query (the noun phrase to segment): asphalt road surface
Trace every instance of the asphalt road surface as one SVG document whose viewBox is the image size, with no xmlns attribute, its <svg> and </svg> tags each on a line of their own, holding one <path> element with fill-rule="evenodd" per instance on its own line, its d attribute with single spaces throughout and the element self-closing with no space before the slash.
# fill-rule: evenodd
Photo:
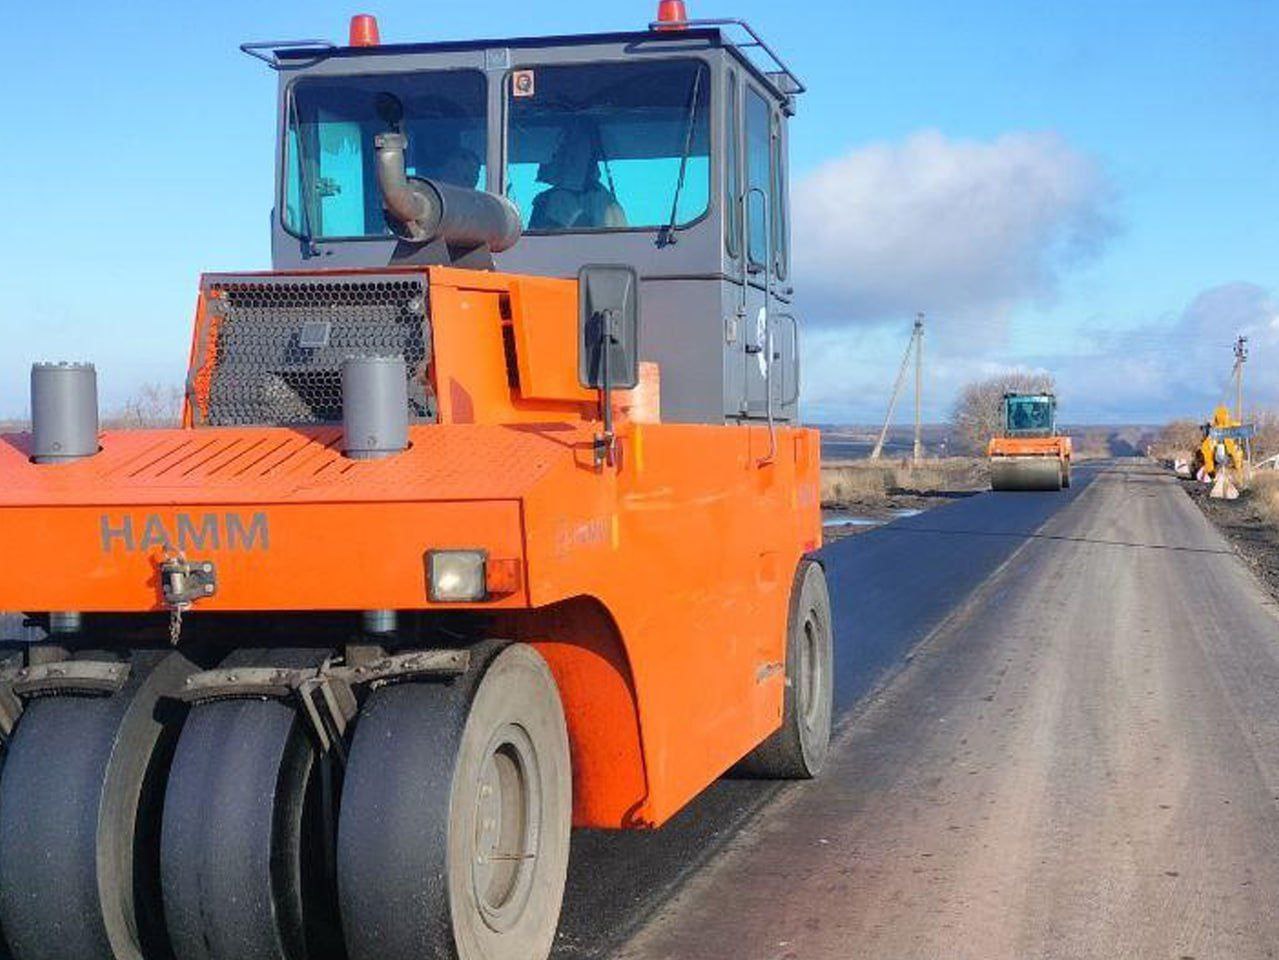
<svg viewBox="0 0 1279 960">
<path fill-rule="evenodd" d="M 841 727 L 827 774 L 810 785 L 721 782 L 661 831 L 643 835 L 580 833 L 575 837 L 569 895 L 556 956 L 649 960 L 899 958 L 1261 958 L 1279 954 L 1279 610 L 1172 479 L 1149 464 L 1114 464 L 1078 471 L 1076 487 L 1061 494 L 987 494 L 968 499 L 831 546 L 827 556 L 836 613 Z"/>
</svg>

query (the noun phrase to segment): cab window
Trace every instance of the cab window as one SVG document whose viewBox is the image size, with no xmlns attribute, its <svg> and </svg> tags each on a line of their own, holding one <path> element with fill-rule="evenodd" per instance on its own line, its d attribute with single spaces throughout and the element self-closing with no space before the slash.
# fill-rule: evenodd
<svg viewBox="0 0 1279 960">
<path fill-rule="evenodd" d="M 788 225 L 788 195 L 781 113 L 773 112 L 772 163 L 773 179 L 771 194 L 772 198 L 771 210 L 772 216 L 774 262 L 773 269 L 777 278 L 783 280 L 787 277 L 789 252 L 788 247 L 789 234 Z"/>
<path fill-rule="evenodd" d="M 771 187 L 772 172 L 771 168 L 772 152 L 771 120 L 768 102 L 755 90 L 747 86 L 746 105 L 746 147 L 748 195 L 746 205 L 748 228 L 748 257 L 752 268 L 764 268 L 768 258 L 769 227 L 764 215 L 764 205 L 761 195 L 768 198 L 768 207 L 772 208 Z"/>
<path fill-rule="evenodd" d="M 725 240 L 728 256 L 735 260 L 741 255 L 741 175 L 739 163 L 739 89 L 736 72 L 729 72 L 726 96 L 725 127 L 726 204 L 725 217 Z"/>
<path fill-rule="evenodd" d="M 374 136 L 398 127 L 408 139 L 406 162 L 408 175 L 437 179 L 472 188 L 483 186 L 486 143 L 486 82 L 482 73 L 468 70 L 299 80 L 288 94 L 282 215 L 285 228 L 296 235 L 316 239 L 358 239 L 390 236 L 376 179 Z"/>
<path fill-rule="evenodd" d="M 513 70 L 507 81 L 507 143 L 506 194 L 520 210 L 526 231 L 534 233 L 590 232 L 599 230 L 680 228 L 698 219 L 708 210 L 710 186 L 709 135 L 710 76 L 708 68 L 697 60 L 640 63 L 568 65 Z"/>
</svg>

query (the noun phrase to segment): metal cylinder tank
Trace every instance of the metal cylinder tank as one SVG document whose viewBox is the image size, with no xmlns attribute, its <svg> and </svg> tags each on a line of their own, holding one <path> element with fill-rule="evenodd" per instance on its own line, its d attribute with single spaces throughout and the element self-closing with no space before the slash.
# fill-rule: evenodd
<svg viewBox="0 0 1279 960">
<path fill-rule="evenodd" d="M 351 357 L 342 364 L 343 452 L 350 459 L 365 460 L 384 458 L 403 451 L 408 445 L 408 406 L 406 365 L 403 356 L 388 357 Z"/>
<path fill-rule="evenodd" d="M 67 462 L 94 455 L 98 452 L 99 417 L 96 372 L 92 363 L 36 363 L 31 369 L 32 458 L 36 463 L 49 464 Z"/>
</svg>

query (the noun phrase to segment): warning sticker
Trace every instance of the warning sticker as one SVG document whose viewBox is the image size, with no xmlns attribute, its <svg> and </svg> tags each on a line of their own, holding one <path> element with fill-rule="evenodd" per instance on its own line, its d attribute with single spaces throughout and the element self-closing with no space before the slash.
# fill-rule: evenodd
<svg viewBox="0 0 1279 960">
<path fill-rule="evenodd" d="M 533 70 L 518 70 L 513 73 L 512 78 L 513 96 L 520 98 L 532 97 L 535 93 L 535 75 Z"/>
</svg>

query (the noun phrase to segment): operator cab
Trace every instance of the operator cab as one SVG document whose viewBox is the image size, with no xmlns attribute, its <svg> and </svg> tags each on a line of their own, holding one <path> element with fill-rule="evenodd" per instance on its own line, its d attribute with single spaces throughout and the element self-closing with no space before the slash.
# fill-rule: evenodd
<svg viewBox="0 0 1279 960">
<path fill-rule="evenodd" d="M 429 262 L 389 218 L 378 149 L 389 133 L 402 137 L 404 178 L 487 192 L 510 202 L 523 234 L 518 244 L 449 260 L 461 266 L 494 266 L 503 272 L 572 277 L 586 264 L 613 263 L 632 265 L 641 279 L 640 356 L 660 365 L 663 421 L 711 423 L 798 418 L 798 327 L 792 306 L 786 124 L 804 87 L 747 23 L 733 20 L 687 20 L 680 4 L 665 3 L 649 29 L 630 33 L 417 44 L 380 44 L 367 16 L 354 18 L 348 47 L 318 42 L 246 44 L 244 49 L 270 64 L 280 76 L 276 207 L 272 217 L 272 265 L 279 271 L 373 268 Z"/>
<path fill-rule="evenodd" d="M 1023 394 L 1009 393 L 1004 396 L 1005 420 L 1005 431 L 1008 436 L 1021 437 L 1050 437 L 1056 435 L 1056 400 L 1052 394 Z"/>
</svg>

